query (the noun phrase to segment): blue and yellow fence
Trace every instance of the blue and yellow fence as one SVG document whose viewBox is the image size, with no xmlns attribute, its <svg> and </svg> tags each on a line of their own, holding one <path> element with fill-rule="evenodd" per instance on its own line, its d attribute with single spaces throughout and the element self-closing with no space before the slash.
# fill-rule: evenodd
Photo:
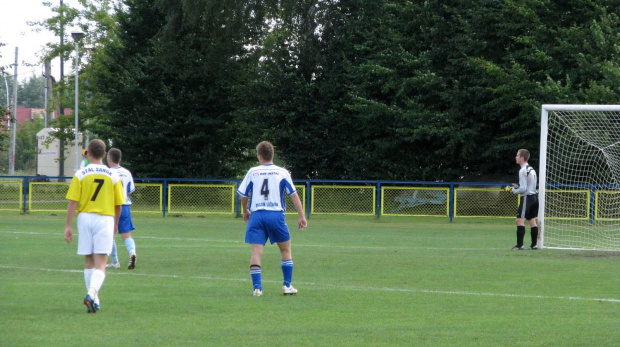
<svg viewBox="0 0 620 347">
<path fill-rule="evenodd" d="M 307 215 L 414 216 L 453 218 L 493 217 L 514 219 L 519 201 L 517 196 L 500 188 L 507 183 L 454 183 L 391 181 L 367 181 L 295 180 L 295 185 Z M 225 179 L 180 179 L 136 178 L 136 190 L 131 196 L 133 203 L 132 212 L 160 214 L 164 216 L 189 214 L 200 215 L 215 214 L 240 215 L 240 200 L 236 192 L 241 180 Z M 0 210 L 24 213 L 49 212 L 62 213 L 68 207 L 65 198 L 71 177 L 49 177 L 44 180 L 40 177 L 24 176 L 0 177 Z M 555 219 L 612 220 L 620 219 L 620 212 L 607 207 L 610 201 L 619 197 L 619 190 L 600 188 L 570 190 L 548 189 L 546 193 L 547 217 Z M 286 197 L 288 213 L 295 213 L 291 199 Z M 563 207 L 567 202 L 571 203 L 571 210 Z"/>
</svg>

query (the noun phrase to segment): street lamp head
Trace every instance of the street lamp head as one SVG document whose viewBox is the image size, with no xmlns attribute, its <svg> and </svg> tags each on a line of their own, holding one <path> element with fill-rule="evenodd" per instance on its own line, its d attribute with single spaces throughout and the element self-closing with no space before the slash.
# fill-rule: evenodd
<svg viewBox="0 0 620 347">
<path fill-rule="evenodd" d="M 85 35 L 85 33 L 80 31 L 74 31 L 70 33 L 74 41 L 80 41 Z"/>
</svg>

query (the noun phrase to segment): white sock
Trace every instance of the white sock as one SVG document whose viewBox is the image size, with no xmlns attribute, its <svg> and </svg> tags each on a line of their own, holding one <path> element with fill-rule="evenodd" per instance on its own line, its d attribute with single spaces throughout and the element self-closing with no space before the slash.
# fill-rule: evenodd
<svg viewBox="0 0 620 347">
<path fill-rule="evenodd" d="M 90 286 L 88 290 L 88 294 L 89 294 L 94 298 L 96 297 L 99 291 L 103 284 L 105 277 L 105 272 L 95 269 L 92 274 L 90 284 Z"/>
<path fill-rule="evenodd" d="M 95 269 L 93 268 L 89 269 L 84 269 L 84 278 L 87 291 L 89 290 L 91 281 L 91 277 Z"/>
</svg>

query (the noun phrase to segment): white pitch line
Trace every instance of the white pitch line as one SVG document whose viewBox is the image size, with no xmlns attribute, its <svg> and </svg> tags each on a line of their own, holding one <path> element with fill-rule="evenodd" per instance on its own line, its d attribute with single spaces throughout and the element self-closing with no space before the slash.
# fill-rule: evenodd
<svg viewBox="0 0 620 347">
<path fill-rule="evenodd" d="M 294 247 L 328 248 L 343 249 L 355 249 L 378 250 L 429 250 L 433 251 L 437 250 L 462 251 L 493 251 L 510 250 L 506 248 L 476 248 L 442 247 L 410 247 L 388 246 L 372 246 L 350 245 L 311 244 L 306 244 L 296 243 Z M 219 240 L 199 238 L 160 237 L 154 236 L 139 236 L 140 239 L 170 241 L 184 241 L 212 243 L 228 243 L 238 245 L 245 244 L 244 241 L 228 240 Z M 39 232 L 0 231 L 0 234 L 44 235 L 59 237 L 59 239 L 64 241 L 62 232 L 57 233 Z M 199 246 L 194 244 L 187 246 L 175 246 L 178 247 L 194 248 Z M 143 245 L 142 248 L 153 248 L 158 246 L 148 245 Z M 167 244 L 163 248 L 169 248 L 173 246 Z"/>
<path fill-rule="evenodd" d="M 620 299 L 616 298 L 596 298 L 565 296 L 529 295 L 518 294 L 500 293 L 470 292 L 464 291 L 444 291 L 440 290 L 393 288 L 387 287 L 349 286 L 343 285 L 324 284 L 313 282 L 305 282 L 295 281 L 301 285 L 314 286 L 324 288 L 335 288 L 343 290 L 364 291 L 376 291 L 389 292 L 414 293 L 471 296 L 508 298 L 527 299 L 558 300 L 581 301 L 591 301 L 615 303 L 620 303 Z M 172 278 L 217 281 L 248 282 L 248 279 L 205 276 L 185 276 L 169 274 L 154 274 L 119 272 L 109 271 L 108 274 L 116 275 L 137 276 L 159 278 Z M 72 273 L 83 273 L 83 270 L 50 269 L 46 268 L 38 268 L 16 267 L 0 265 L 1 269 L 21 270 L 55 272 Z M 279 281 L 269 280 L 262 280 L 266 283 L 280 283 Z"/>
<path fill-rule="evenodd" d="M 168 237 L 164 237 L 142 236 L 142 235 L 138 238 L 143 239 L 147 239 L 167 241 L 193 241 L 212 242 L 233 243 L 238 244 L 244 241 L 224 240 L 216 240 L 200 238 L 190 238 Z M 64 236 L 64 231 L 56 233 L 42 232 L 31 232 L 9 231 L 0 231 L 0 234 L 10 234 L 33 235 L 39 235 L 56 236 L 62 240 Z"/>
<path fill-rule="evenodd" d="M 387 250 L 412 250 L 439 251 L 443 250 L 452 251 L 473 251 L 477 252 L 484 251 L 509 251 L 509 248 L 487 248 L 443 247 L 419 247 L 413 246 L 409 247 L 401 246 L 373 246 L 351 245 L 314 244 L 308 244 L 296 243 L 295 247 L 325 248 L 344 249 L 357 249 L 376 250 L 380 251 Z M 141 234 L 140 239 L 168 241 L 183 241 L 213 243 L 226 243 L 244 246 L 245 242 L 240 240 L 221 240 L 198 238 L 161 237 L 153 236 L 142 236 Z M 64 232 L 54 233 L 44 232 L 10 231 L 0 231 L 0 234 L 44 235 L 57 237 L 63 241 Z M 194 244 L 186 246 L 180 245 L 172 246 L 168 244 L 164 246 L 144 245 L 141 248 L 155 248 L 159 247 L 166 248 L 196 248 L 202 246 Z M 587 251 L 589 250 L 575 249 L 571 251 Z M 444 254 L 442 257 L 446 257 Z"/>
</svg>

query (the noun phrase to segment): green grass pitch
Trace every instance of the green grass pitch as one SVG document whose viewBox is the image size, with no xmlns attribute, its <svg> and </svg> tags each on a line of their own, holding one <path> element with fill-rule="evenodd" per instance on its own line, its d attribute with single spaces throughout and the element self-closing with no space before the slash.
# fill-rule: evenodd
<svg viewBox="0 0 620 347">
<path fill-rule="evenodd" d="M 297 296 L 282 296 L 279 252 L 275 245 L 266 247 L 263 262 L 263 297 L 253 297 L 249 271 L 250 246 L 243 243 L 245 224 L 242 219 L 224 216 L 184 217 L 134 216 L 138 261 L 135 270 L 126 270 L 127 254 L 121 239 L 117 236 L 122 269 L 109 269 L 101 292 L 102 308 L 97 314 L 87 314 L 82 303 L 84 294 L 83 257 L 76 255 L 76 244 L 67 245 L 63 238 L 65 215 L 34 214 L 0 213 L 0 346 L 449 346 L 620 346 L 620 252 L 560 251 L 556 250 L 510 251 L 516 240 L 513 219 L 458 219 L 451 223 L 442 218 L 383 218 L 331 216 L 311 216 L 307 230 L 295 230 L 296 216 L 287 216 L 292 231 L 294 268 L 293 285 L 300 290 Z"/>
</svg>

